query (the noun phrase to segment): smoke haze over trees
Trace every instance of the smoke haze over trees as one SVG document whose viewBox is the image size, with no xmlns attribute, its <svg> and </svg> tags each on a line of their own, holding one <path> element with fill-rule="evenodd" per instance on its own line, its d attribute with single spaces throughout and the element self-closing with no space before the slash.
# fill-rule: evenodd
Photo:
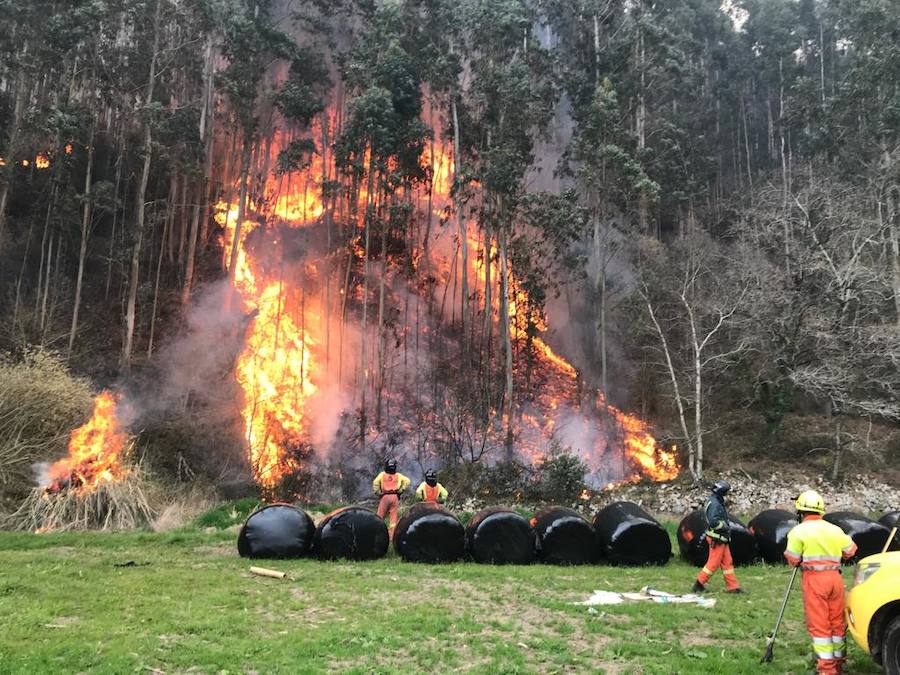
<svg viewBox="0 0 900 675">
<path fill-rule="evenodd" d="M 273 465 L 299 469 L 316 457 L 338 493 L 351 493 L 375 460 L 396 452 L 420 468 L 522 459 L 542 467 L 575 449 L 598 484 L 633 476 L 615 443 L 653 429 L 662 449 L 677 444 L 683 466 L 697 479 L 734 436 L 751 453 L 825 457 L 822 468 L 837 478 L 851 455 L 870 452 L 873 426 L 889 436 L 900 421 L 900 10 L 895 0 L 382 0 L 75 0 L 0 0 L 0 350 L 12 360 L 33 360 L 36 348 L 57 352 L 70 369 L 102 386 L 118 384 L 140 402 L 147 456 L 165 471 L 229 475 L 248 461 L 259 483 L 298 494 L 321 488 L 309 472 L 272 476 Z M 793 448 L 785 440 L 787 419 L 812 416 L 815 439 Z"/>
</svg>

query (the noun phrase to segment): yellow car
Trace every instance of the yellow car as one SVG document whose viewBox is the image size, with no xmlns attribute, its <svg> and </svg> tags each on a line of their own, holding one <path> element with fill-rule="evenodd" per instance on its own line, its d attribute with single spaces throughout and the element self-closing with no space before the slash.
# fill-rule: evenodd
<svg viewBox="0 0 900 675">
<path fill-rule="evenodd" d="M 857 644 L 870 654 L 876 662 L 882 665 L 888 675 L 900 675 L 900 552 L 887 552 L 866 557 L 858 563 L 854 584 L 847 598 L 847 619 L 850 632 Z"/>
</svg>

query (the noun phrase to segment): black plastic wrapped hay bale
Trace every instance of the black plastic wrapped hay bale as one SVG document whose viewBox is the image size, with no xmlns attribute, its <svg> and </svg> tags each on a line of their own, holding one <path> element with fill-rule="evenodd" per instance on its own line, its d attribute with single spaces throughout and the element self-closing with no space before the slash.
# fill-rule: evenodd
<svg viewBox="0 0 900 675">
<path fill-rule="evenodd" d="M 476 513 L 470 521 L 466 529 L 466 541 L 468 552 L 476 562 L 488 564 L 531 564 L 536 558 L 538 542 L 537 537 L 530 523 L 523 517 L 510 509 L 499 507 L 491 507 Z"/>
<path fill-rule="evenodd" d="M 696 510 L 686 516 L 679 525 L 677 532 L 677 538 L 681 556 L 697 567 L 702 567 L 707 561 L 709 547 L 704 534 L 708 527 L 705 510 Z M 751 564 L 757 558 L 757 551 L 754 537 L 744 524 L 729 515 L 729 526 L 731 537 L 730 548 L 735 566 Z"/>
<path fill-rule="evenodd" d="M 859 513 L 844 511 L 825 514 L 824 519 L 840 527 L 854 541 L 858 549 L 856 555 L 846 563 L 851 564 L 864 557 L 881 552 L 887 540 L 890 530 L 882 524 L 878 523 Z"/>
<path fill-rule="evenodd" d="M 238 551 L 241 557 L 282 559 L 303 557 L 310 551 L 315 530 L 314 522 L 307 513 L 292 505 L 279 503 L 265 506 L 251 514 L 242 527 L 238 539 Z"/>
<path fill-rule="evenodd" d="M 626 501 L 620 501 L 609 504 L 596 514 L 593 520 L 593 526 L 602 555 L 613 565 L 665 565 L 672 556 L 672 547 L 670 537 L 662 525 L 635 503 Z"/>
<path fill-rule="evenodd" d="M 407 562 L 441 563 L 459 561 L 465 554 L 465 529 L 456 517 L 442 506 L 431 504 L 416 504 L 399 520 L 394 536 L 394 547 L 400 557 Z"/>
<path fill-rule="evenodd" d="M 383 520 L 372 511 L 363 507 L 351 506 L 338 509 L 325 516 L 316 530 L 313 542 L 313 552 L 318 558 L 328 560 L 342 559 L 357 560 L 371 560 L 381 558 L 387 553 L 389 545 L 388 529 Z"/>
<path fill-rule="evenodd" d="M 573 565 L 594 563 L 600 558 L 600 553 L 595 533 L 589 522 L 574 510 L 562 507 L 550 507 L 535 514 L 531 522 L 538 537 L 539 545 L 538 557 L 542 562 L 554 564 Z"/>
<path fill-rule="evenodd" d="M 755 538 L 760 556 L 768 563 L 787 563 L 783 555 L 786 549 L 788 532 L 798 523 L 795 513 L 781 509 L 768 509 L 761 512 L 748 523 L 748 528 Z"/>
</svg>

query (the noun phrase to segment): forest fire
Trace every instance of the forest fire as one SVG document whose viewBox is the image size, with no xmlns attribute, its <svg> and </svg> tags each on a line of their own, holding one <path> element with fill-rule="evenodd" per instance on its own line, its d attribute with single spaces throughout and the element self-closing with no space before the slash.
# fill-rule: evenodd
<svg viewBox="0 0 900 675">
<path fill-rule="evenodd" d="M 72 432 L 68 447 L 68 456 L 54 463 L 49 470 L 50 484 L 46 489 L 49 494 L 65 490 L 83 494 L 93 492 L 104 483 L 120 481 L 128 475 L 130 469 L 122 463 L 121 458 L 127 439 L 127 434 L 121 430 L 116 415 L 116 397 L 108 391 L 103 391 L 95 398 L 93 416 L 83 425 Z"/>
<path fill-rule="evenodd" d="M 347 302 L 363 304 L 366 297 L 361 277 L 350 285 L 352 261 L 361 266 L 367 255 L 362 236 L 350 239 L 347 266 L 338 279 L 327 280 L 324 261 L 285 243 L 302 230 L 312 238 L 324 238 L 322 224 L 326 210 L 322 197 L 323 183 L 336 173 L 334 167 L 316 157 L 300 170 L 266 176 L 260 202 L 248 201 L 245 218 L 241 224 L 233 280 L 243 311 L 250 316 L 234 375 L 243 392 L 241 410 L 244 437 L 254 478 L 267 496 L 274 496 L 283 480 L 302 469 L 313 448 L 310 427 L 323 387 L 334 383 L 334 375 L 328 371 L 328 316 L 345 316 Z M 581 413 L 579 371 L 551 348 L 543 336 L 549 330 L 542 313 L 535 310 L 515 271 L 510 269 L 508 330 L 515 344 L 515 378 L 523 378 L 524 345 L 528 344 L 540 382 L 528 400 L 518 403 L 515 448 L 533 463 L 545 458 L 552 441 L 577 452 L 602 484 L 611 480 L 670 480 L 679 474 L 675 453 L 660 448 L 644 422 L 613 407 L 600 398 Z M 473 310 L 501 320 L 500 264 L 495 240 L 487 241 L 473 220 L 465 227 Z M 427 191 L 429 208 L 443 221 L 450 212 L 453 177 L 452 152 L 447 144 L 433 143 L 421 159 L 432 181 Z M 220 202 L 215 217 L 224 230 L 224 266 L 230 266 L 239 210 L 236 204 Z M 441 270 L 438 282 L 455 290 L 459 271 L 445 234 L 442 251 L 435 243 L 434 261 Z M 349 399 L 374 382 L 372 365 L 360 362 L 356 353 L 343 366 L 358 387 Z M 353 203 L 346 210 L 362 231 L 368 199 L 365 186 L 359 185 Z M 572 443 L 566 435 L 573 421 L 584 432 Z M 282 140 L 277 133 L 270 147 L 272 166 Z M 377 352 L 377 338 L 365 334 L 360 340 L 374 344 L 370 353 Z M 401 410 L 397 424 L 404 429 L 411 429 Z M 328 296 L 322 291 L 330 282 L 336 287 Z M 421 325 L 422 336 L 437 328 Z M 369 294 L 378 281 L 369 280 Z M 485 298 L 490 297 L 490 308 L 485 310 Z M 497 419 L 505 423 L 505 411 Z M 346 351 L 337 360 L 348 359 Z"/>
</svg>

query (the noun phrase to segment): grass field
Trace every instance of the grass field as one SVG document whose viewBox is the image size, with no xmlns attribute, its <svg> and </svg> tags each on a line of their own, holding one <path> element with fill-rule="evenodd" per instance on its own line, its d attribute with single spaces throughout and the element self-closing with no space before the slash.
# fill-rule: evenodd
<svg viewBox="0 0 900 675">
<path fill-rule="evenodd" d="M 0 673 L 180 673 L 442 672 L 511 673 L 527 672 L 688 673 L 803 673 L 811 671 L 810 649 L 803 626 L 800 593 L 793 594 L 770 666 L 758 664 L 788 578 L 787 568 L 758 565 L 737 570 L 748 595 L 724 595 L 720 574 L 710 584 L 717 606 L 634 604 L 600 607 L 595 614 L 575 604 L 596 589 L 638 590 L 645 585 L 672 592 L 687 592 L 696 570 L 677 560 L 662 568 L 561 567 L 491 567 L 469 563 L 446 565 L 410 565 L 393 556 L 369 563 L 332 563 L 304 560 L 264 563 L 290 574 L 284 581 L 249 575 L 249 562 L 237 557 L 234 532 L 190 529 L 173 533 L 0 534 Z M 847 673 L 880 672 L 851 641 Z"/>
</svg>

